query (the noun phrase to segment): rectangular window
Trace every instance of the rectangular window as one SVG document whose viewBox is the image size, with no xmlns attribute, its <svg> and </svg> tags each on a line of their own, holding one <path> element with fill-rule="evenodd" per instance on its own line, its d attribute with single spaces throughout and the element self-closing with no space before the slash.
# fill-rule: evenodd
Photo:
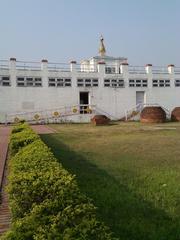
<svg viewBox="0 0 180 240">
<path fill-rule="evenodd" d="M 49 78 L 49 82 L 48 83 L 49 87 L 55 87 L 56 85 L 56 79 L 54 78 Z"/>
<path fill-rule="evenodd" d="M 65 79 L 66 84 L 67 82 L 70 83 L 71 83 L 71 79 Z"/>
<path fill-rule="evenodd" d="M 77 86 L 79 87 L 83 87 L 85 85 L 82 83 L 78 83 Z"/>
<path fill-rule="evenodd" d="M 180 87 L 180 79 L 175 79 L 175 87 Z"/>
<path fill-rule="evenodd" d="M 110 79 L 104 79 L 105 84 L 106 83 L 109 83 L 110 81 Z"/>
<path fill-rule="evenodd" d="M 71 87 L 71 79 L 69 78 L 50 78 L 49 77 L 48 82 L 49 87 Z"/>
<path fill-rule="evenodd" d="M 24 87 L 34 87 L 32 86 L 37 87 L 42 86 L 42 79 L 38 77 L 17 77 L 16 81 L 17 85 L 17 86 Z"/>
<path fill-rule="evenodd" d="M 98 83 L 98 79 L 92 79 L 93 83 Z"/>
<path fill-rule="evenodd" d="M 62 82 L 57 82 L 57 88 L 58 87 L 63 87 L 64 85 L 64 83 Z M 54 85 L 55 87 L 56 85 L 56 84 Z"/>
<path fill-rule="evenodd" d="M 91 87 L 91 84 L 90 83 L 86 83 L 85 86 L 86 87 Z"/>
<path fill-rule="evenodd" d="M 147 87 L 148 85 L 148 80 L 146 79 L 129 79 L 129 87 Z"/>
<path fill-rule="evenodd" d="M 55 78 L 49 78 L 49 83 L 54 82 L 55 82 Z"/>
<path fill-rule="evenodd" d="M 63 79 L 62 78 L 58 78 L 57 81 L 58 82 L 63 82 Z"/>
<path fill-rule="evenodd" d="M 54 82 L 49 82 L 49 87 L 55 87 L 56 86 L 55 82 L 53 83 Z"/>
<path fill-rule="evenodd" d="M 26 85 L 29 86 L 33 86 L 33 78 L 26 78 Z"/>
<path fill-rule="evenodd" d="M 96 79 L 77 79 L 77 87 L 98 87 L 98 79 L 94 78 Z"/>
<path fill-rule="evenodd" d="M 116 71 L 115 67 L 106 67 L 105 69 L 105 73 L 108 74 L 114 74 L 116 72 L 115 69 Z"/>
<path fill-rule="evenodd" d="M 85 79 L 85 82 L 91 82 L 91 79 Z"/>
<path fill-rule="evenodd" d="M 124 87 L 124 80 L 123 79 L 119 79 L 118 82 L 118 86 L 120 87 Z"/>
<path fill-rule="evenodd" d="M 2 86 L 11 86 L 10 81 L 10 77 L 8 76 L 4 76 L 0 77 L 1 82 L 0 80 Z"/>
<path fill-rule="evenodd" d="M 124 80 L 122 79 L 104 79 L 104 87 L 109 87 L 118 88 L 116 87 L 120 88 L 124 87 Z"/>
<path fill-rule="evenodd" d="M 153 79 L 152 82 L 152 86 L 155 87 L 170 87 L 170 80 L 168 79 L 163 80 L 165 79 Z"/>
<path fill-rule="evenodd" d="M 40 78 L 35 78 L 34 82 L 35 80 L 35 84 L 34 85 L 38 87 L 42 86 L 42 79 Z"/>
<path fill-rule="evenodd" d="M 82 83 L 83 81 L 83 79 L 77 79 L 78 84 L 79 83 Z"/>
<path fill-rule="evenodd" d="M 23 77 L 17 77 L 17 86 L 25 86 L 25 78 Z"/>
</svg>

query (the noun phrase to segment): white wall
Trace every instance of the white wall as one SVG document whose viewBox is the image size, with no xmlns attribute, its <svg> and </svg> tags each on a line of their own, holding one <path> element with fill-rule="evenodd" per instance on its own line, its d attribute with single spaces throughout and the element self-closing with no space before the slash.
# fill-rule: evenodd
<svg viewBox="0 0 180 240">
<path fill-rule="evenodd" d="M 71 71 L 67 72 L 59 71 L 48 71 L 46 63 L 42 63 L 42 70 L 17 70 L 15 61 L 11 63 L 9 69 L 0 69 L 0 76 L 10 75 L 11 79 L 11 86 L 9 87 L 0 85 L 0 122 L 4 121 L 4 116 L 8 113 L 29 111 L 51 109 L 67 106 L 71 106 L 79 104 L 79 91 L 88 91 L 90 94 L 90 104 L 94 104 L 101 109 L 111 115 L 117 118 L 124 117 L 126 111 L 136 106 L 136 91 L 145 91 L 146 99 L 146 103 L 152 104 L 157 103 L 171 110 L 175 107 L 180 105 L 180 87 L 174 87 L 174 79 L 180 79 L 180 74 L 174 74 L 174 71 L 170 74 L 162 74 L 152 75 L 151 71 L 147 74 L 129 74 L 127 65 L 121 66 L 123 74 L 105 74 L 105 64 L 98 64 L 98 72 L 89 73 L 85 72 L 78 72 L 75 68 L 76 64 L 71 64 Z M 41 77 L 43 82 L 43 87 L 16 87 L 16 76 L 23 76 Z M 72 79 L 72 87 L 48 87 L 48 77 L 66 77 Z M 99 86 L 91 88 L 77 87 L 77 78 L 99 78 Z M 104 87 L 104 78 L 123 78 L 125 82 L 125 88 L 116 88 Z M 128 82 L 129 78 L 133 79 L 140 78 L 148 79 L 148 88 L 132 87 L 130 88 Z M 171 87 L 162 87 L 152 88 L 152 78 L 171 79 Z"/>
</svg>

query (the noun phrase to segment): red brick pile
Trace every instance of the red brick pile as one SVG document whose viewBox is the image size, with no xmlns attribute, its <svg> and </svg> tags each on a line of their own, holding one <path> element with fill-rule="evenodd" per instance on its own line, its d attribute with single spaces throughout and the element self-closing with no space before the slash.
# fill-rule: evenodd
<svg viewBox="0 0 180 240">
<path fill-rule="evenodd" d="M 180 107 L 175 107 L 177 108 L 174 108 L 171 114 L 171 120 L 174 121 L 180 121 Z"/>
<path fill-rule="evenodd" d="M 150 107 L 145 107 L 142 111 L 140 117 L 140 121 L 143 123 L 162 123 L 166 121 L 166 113 L 161 107 L 155 106 L 148 106 Z"/>
<path fill-rule="evenodd" d="M 110 120 L 107 116 L 103 115 L 96 115 L 91 119 L 91 123 L 92 123 L 97 126 L 98 125 L 105 125 L 109 124 Z"/>
</svg>

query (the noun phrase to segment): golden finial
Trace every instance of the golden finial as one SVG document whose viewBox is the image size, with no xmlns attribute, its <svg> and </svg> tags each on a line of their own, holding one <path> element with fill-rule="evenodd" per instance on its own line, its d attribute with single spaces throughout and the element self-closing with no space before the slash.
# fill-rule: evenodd
<svg viewBox="0 0 180 240">
<path fill-rule="evenodd" d="M 106 52 L 106 51 L 104 44 L 103 40 L 104 42 L 104 40 L 102 35 L 101 34 L 100 43 L 99 52 L 100 56 L 105 56 Z"/>
</svg>

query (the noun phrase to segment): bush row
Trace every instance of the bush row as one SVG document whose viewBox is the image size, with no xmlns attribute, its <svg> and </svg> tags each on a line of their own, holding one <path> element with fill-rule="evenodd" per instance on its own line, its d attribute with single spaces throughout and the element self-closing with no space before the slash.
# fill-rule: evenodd
<svg viewBox="0 0 180 240">
<path fill-rule="evenodd" d="M 89 199 L 80 192 L 74 176 L 70 174 L 59 164 L 50 150 L 30 128 L 27 124 L 22 124 L 12 130 L 10 145 L 10 152 L 11 156 L 10 163 L 10 171 L 8 189 L 10 206 L 12 214 L 12 220 L 11 229 L 4 235 L 2 239 L 7 240 L 32 240 L 30 239 L 39 240 L 72 240 L 107 240 L 114 239 L 109 230 L 104 224 L 96 219 L 96 209 Z"/>
</svg>

